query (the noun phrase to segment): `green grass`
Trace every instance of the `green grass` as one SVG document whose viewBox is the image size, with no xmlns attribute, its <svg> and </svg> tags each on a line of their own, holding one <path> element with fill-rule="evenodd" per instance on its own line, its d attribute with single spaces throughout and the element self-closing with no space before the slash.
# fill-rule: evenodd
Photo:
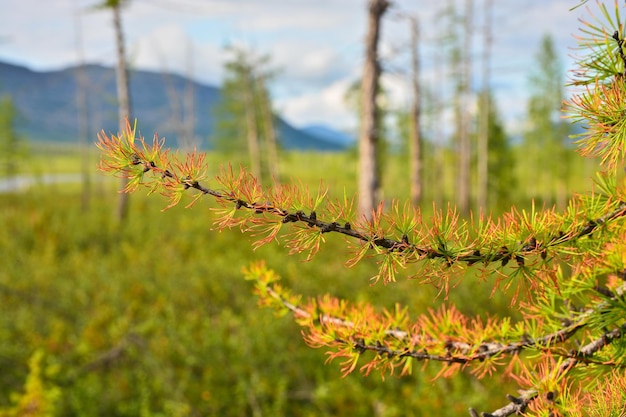
<svg viewBox="0 0 626 417">
<path fill-rule="evenodd" d="M 27 361 L 36 349 L 44 350 L 44 387 L 58 386 L 60 393 L 55 415 L 117 416 L 174 415 L 370 416 L 382 411 L 385 416 L 466 415 L 468 405 L 484 409 L 500 406 L 507 387 L 495 381 L 478 381 L 468 375 L 452 380 L 431 381 L 439 366 L 415 367 L 413 376 L 401 379 L 354 375 L 341 379 L 337 362 L 324 367 L 325 353 L 305 347 L 298 328 L 289 317 L 279 317 L 257 306 L 249 283 L 242 279 L 241 269 L 255 259 L 263 259 L 283 277 L 284 284 L 307 297 L 327 293 L 355 301 L 365 301 L 388 307 L 400 302 L 416 315 L 444 301 L 433 301 L 437 290 L 400 277 L 396 284 L 370 286 L 376 259 L 371 259 L 350 270 L 343 265 L 349 255 L 343 237 L 331 235 L 314 261 L 306 263 L 302 255 L 289 256 L 286 248 L 274 243 L 252 251 L 250 237 L 236 230 L 214 231 L 208 198 L 189 209 L 178 207 L 162 212 L 167 203 L 159 196 L 132 195 L 129 220 L 121 226 L 113 220 L 117 181 L 91 182 L 89 210 L 82 210 L 80 184 L 37 186 L 26 193 L 0 195 L 0 251 L 4 261 L 0 273 L 0 410 L 9 406 L 11 392 L 20 392 L 28 373 Z M 317 189 L 321 178 L 335 196 L 351 195 L 355 191 L 356 159 L 348 154 L 293 153 L 284 155 L 283 176 Z M 467 277 L 448 300 L 469 314 L 508 313 L 508 297 L 501 294 L 491 297 L 489 284 Z M 79 153 L 47 149 L 33 155 L 34 164 L 47 172 L 80 172 Z M 397 159 L 387 166 L 385 184 L 387 198 L 404 198 L 409 191 L 404 161 Z M 207 156 L 213 174 L 225 160 L 218 153 Z M 590 183 L 576 178 L 582 190 Z M 94 179 L 101 175 L 91 170 Z"/>
<path fill-rule="evenodd" d="M 419 415 L 440 405 L 463 414 L 470 378 L 461 378 L 460 382 L 429 382 L 436 367 L 402 380 L 380 381 L 379 377 L 340 377 L 337 364 L 324 366 L 324 353 L 305 347 L 298 330 L 288 317 L 276 318 L 272 312 L 257 308 L 250 285 L 242 279 L 241 268 L 254 259 L 264 259 L 283 276 L 285 284 L 304 294 L 314 295 L 328 292 L 352 300 L 368 300 L 387 307 L 402 301 L 416 313 L 432 306 L 433 289 L 405 280 L 391 286 L 370 286 L 371 262 L 350 270 L 343 266 L 347 252 L 341 238 L 331 238 L 314 262 L 304 263 L 302 256 L 287 256 L 287 249 L 272 244 L 253 252 L 248 238 L 237 231 L 213 232 L 209 213 L 203 203 L 188 211 L 178 207 L 161 213 L 164 201 L 137 195 L 132 200 L 129 221 L 121 228 L 111 219 L 116 195 L 107 193 L 93 199 L 90 210 L 82 213 L 76 192 L 55 188 L 2 198 L 0 249 L 6 261 L 0 273 L 0 299 L 4 311 L 0 319 L 0 385 L 7 388 L 0 396 L 0 404 L 8 404 L 8 393 L 19 390 L 27 371 L 25 364 L 35 349 L 44 349 L 46 364 L 54 370 L 45 381 L 61 388 L 62 396 L 57 406 L 59 415 L 137 415 L 145 411 L 152 415 L 168 415 L 178 407 L 205 415 L 249 415 L 257 410 L 269 415 L 371 415 L 377 406 L 391 407 L 390 415 Z M 124 354 L 106 363 L 100 362 L 123 345 Z M 484 393 L 473 393 L 480 404 L 490 401 Z"/>
<path fill-rule="evenodd" d="M 351 196 L 356 193 L 358 161 L 354 152 L 334 153 L 302 152 L 291 151 L 282 153 L 280 162 L 281 180 L 307 184 L 311 189 L 317 189 L 320 185 L 328 187 L 331 195 L 341 197 L 345 194 Z M 56 143 L 39 142 L 31 144 L 29 158 L 19 165 L 19 174 L 31 175 L 79 173 L 85 170 L 94 181 L 101 181 L 103 177 L 97 170 L 100 154 L 95 145 L 89 145 L 88 152 L 82 152 L 77 145 Z M 426 155 L 423 165 L 423 199 L 422 208 L 427 212 L 432 209 L 431 201 L 438 201 L 440 205 L 445 206 L 447 201 L 455 202 L 454 155 L 447 151 L 444 156 L 444 167 L 437 166 L 431 155 Z M 383 162 L 381 170 L 383 197 L 386 201 L 398 200 L 403 201 L 409 198 L 410 179 L 407 155 L 389 154 Z M 592 186 L 592 178 L 598 166 L 594 161 L 579 157 L 572 150 L 568 161 L 555 161 L 555 163 L 570 163 L 568 177 L 564 184 L 570 192 L 588 192 Z M 529 194 L 529 184 L 533 183 L 535 191 L 541 195 L 544 188 L 550 186 L 548 181 L 537 186 L 533 173 L 522 173 L 519 167 L 510 167 L 517 179 L 515 183 L 510 184 L 512 199 L 495 210 L 494 215 L 514 204 L 521 207 L 528 207 L 532 199 L 538 197 Z M 207 160 L 211 174 L 217 174 L 219 165 L 226 165 L 231 162 L 228 157 L 216 152 L 207 152 Z M 517 150 L 513 150 L 518 160 L 526 157 Z M 232 163 L 237 169 L 241 158 L 237 158 Z M 471 192 L 475 192 L 474 185 Z"/>
</svg>

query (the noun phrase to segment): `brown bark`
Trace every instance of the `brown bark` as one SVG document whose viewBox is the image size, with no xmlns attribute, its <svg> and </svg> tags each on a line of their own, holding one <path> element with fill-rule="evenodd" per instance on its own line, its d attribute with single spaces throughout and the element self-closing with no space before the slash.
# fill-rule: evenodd
<svg viewBox="0 0 626 417">
<path fill-rule="evenodd" d="M 265 134 L 265 139 L 267 150 L 269 175 L 276 181 L 279 182 L 280 171 L 279 166 L 278 151 L 275 126 L 274 125 L 274 117 L 271 106 L 271 103 L 266 85 L 266 81 L 265 77 L 260 77 L 258 88 L 260 110 Z"/>
<path fill-rule="evenodd" d="M 120 132 L 125 131 L 126 120 L 130 120 L 131 108 L 130 100 L 128 74 L 125 51 L 124 34 L 123 36 L 121 17 L 121 1 L 109 2 L 113 13 L 113 22 L 116 41 L 117 59 L 116 74 L 117 84 L 118 108 Z M 124 221 L 128 215 L 129 199 L 128 193 L 120 193 L 118 204 L 116 210 L 116 216 L 119 221 Z M 122 178 L 121 189 L 126 186 L 128 179 Z"/>
<path fill-rule="evenodd" d="M 249 155 L 251 167 L 251 173 L 257 178 L 259 182 L 262 182 L 261 171 L 260 150 L 257 126 L 257 122 L 256 109 L 254 101 L 253 80 L 251 79 L 251 75 L 245 75 L 247 76 L 244 94 L 244 98 L 246 105 L 246 128 Z"/>
<path fill-rule="evenodd" d="M 370 0 L 368 4 L 368 30 L 366 38 L 365 59 L 361 89 L 362 99 L 361 114 L 361 124 L 359 142 L 359 179 L 358 190 L 359 194 L 358 211 L 360 215 L 370 218 L 379 198 L 380 190 L 380 182 L 377 158 L 377 152 L 379 136 L 379 126 L 377 126 L 378 114 L 376 99 L 380 70 L 377 51 L 380 32 L 380 21 L 390 3 L 386 0 Z"/>
</svg>

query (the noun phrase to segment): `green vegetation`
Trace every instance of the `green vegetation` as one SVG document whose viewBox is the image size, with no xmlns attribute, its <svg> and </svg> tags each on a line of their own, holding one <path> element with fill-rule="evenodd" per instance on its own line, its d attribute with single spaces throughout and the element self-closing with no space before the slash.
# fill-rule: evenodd
<svg viewBox="0 0 626 417">
<path fill-rule="evenodd" d="M 527 182 L 527 196 L 541 199 L 550 204 L 555 204 L 561 209 L 565 207 L 567 200 L 565 192 L 570 187 L 566 181 L 570 160 L 567 156 L 568 150 L 565 142 L 571 127 L 569 123 L 562 119 L 562 110 L 564 95 L 563 91 L 565 83 L 562 66 L 560 62 L 551 37 L 544 36 L 539 52 L 536 57 L 537 65 L 530 77 L 529 84 L 531 95 L 528 106 L 528 119 L 522 149 L 527 156 L 517 168 L 522 172 L 535 172 L 535 181 Z"/>
<path fill-rule="evenodd" d="M 477 384 L 476 380 L 431 382 L 434 372 L 402 380 L 361 379 L 358 375 L 337 379 L 337 366 L 320 367 L 324 354 L 306 348 L 290 318 L 276 319 L 270 311 L 259 310 L 250 285 L 241 278 L 241 268 L 254 259 L 275 259 L 269 264 L 305 295 L 331 290 L 353 300 L 372 300 L 388 306 L 403 301 L 422 311 L 431 305 L 433 290 L 409 291 L 413 284 L 409 281 L 388 292 L 382 287 L 369 287 L 367 266 L 348 270 L 335 260 L 346 250 L 341 242 L 331 238 L 314 266 L 297 257 L 285 258 L 286 249 L 273 245 L 251 251 L 248 236 L 212 231 L 209 218 L 200 206 L 188 211 L 178 207 L 162 214 L 159 205 L 138 196 L 132 203 L 129 220 L 120 231 L 112 219 L 115 194 L 97 200 L 89 213 L 80 213 L 80 195 L 58 186 L 52 189 L 37 189 L 37 193 L 3 196 L 0 200 L 0 250 L 5 261 L 0 273 L 0 369 L 0 408 L 15 406 L 24 390 L 26 378 L 41 378 L 41 397 L 55 391 L 55 412 L 49 415 L 129 416 L 146 415 L 290 415 L 371 415 L 382 409 L 386 415 L 418 415 L 441 406 L 444 400 L 448 409 L 462 411 L 466 384 Z M 28 362 L 35 353 L 43 356 L 40 374 L 29 373 Z M 489 403 L 486 395 L 476 401 Z"/>
<path fill-rule="evenodd" d="M 18 117 L 18 113 L 11 97 L 3 95 L 0 98 L 0 177 L 5 176 L 9 177 L 21 172 L 21 165 L 25 159 L 28 151 L 25 138 L 19 135 L 16 131 L 15 125 Z"/>
<path fill-rule="evenodd" d="M 306 347 L 290 318 L 277 319 L 271 311 L 259 310 L 249 282 L 242 280 L 241 269 L 255 259 L 266 259 L 292 289 L 307 296 L 328 292 L 353 301 L 367 301 L 387 308 L 401 302 L 417 315 L 428 310 L 437 291 L 429 286 L 417 288 L 415 281 L 401 281 L 391 287 L 367 285 L 375 267 L 371 260 L 348 270 L 342 263 L 348 252 L 341 238 L 329 236 L 315 263 L 303 263 L 304 256 L 286 257 L 287 248 L 272 244 L 252 251 L 249 237 L 236 232 L 214 231 L 203 201 L 190 210 L 177 207 L 161 213 L 167 202 L 150 201 L 139 195 L 132 201 L 129 218 L 121 229 L 112 216 L 115 200 L 114 181 L 97 186 L 91 211 L 81 212 L 78 185 L 39 187 L 29 193 L 0 195 L 0 252 L 4 255 L 0 274 L 0 370 L 0 409 L 16 410 L 25 396 L 54 399 L 55 415 L 123 416 L 150 415 L 288 415 L 420 416 L 444 408 L 452 415 L 464 415 L 468 402 L 496 406 L 499 400 L 489 394 L 494 384 L 466 376 L 458 380 L 432 380 L 438 369 L 434 366 L 405 379 L 351 376 L 338 379 L 338 365 L 320 366 L 326 355 Z M 319 188 L 319 178 L 334 178 L 332 190 L 339 197 L 354 193 L 356 160 L 351 154 L 285 153 L 283 161 L 285 173 L 312 190 Z M 468 314 L 496 313 L 507 309 L 509 300 L 501 296 L 492 298 L 487 282 L 479 293 L 471 283 L 452 294 L 450 300 Z M 404 157 L 398 156 L 397 162 L 388 165 L 388 195 L 400 198 L 408 193 L 408 181 L 403 172 Z M 53 165 L 67 169 L 79 168 L 79 153 L 67 153 Z M 207 155 L 213 174 L 224 159 L 219 153 Z M 576 178 L 584 190 L 590 182 Z M 30 380 L 42 381 L 38 384 L 24 385 Z M 35 152 L 34 160 L 45 157 Z"/>
<path fill-rule="evenodd" d="M 225 76 L 221 89 L 220 102 L 213 110 L 216 117 L 216 128 L 212 135 L 211 141 L 215 149 L 229 153 L 229 157 L 249 166 L 257 178 L 279 178 L 279 166 L 274 114 L 268 84 L 274 74 L 268 68 L 270 60 L 269 55 L 257 56 L 252 52 L 238 48 L 232 48 L 228 50 L 231 56 L 224 66 Z M 248 158 L 243 160 L 241 156 L 247 154 Z"/>
</svg>

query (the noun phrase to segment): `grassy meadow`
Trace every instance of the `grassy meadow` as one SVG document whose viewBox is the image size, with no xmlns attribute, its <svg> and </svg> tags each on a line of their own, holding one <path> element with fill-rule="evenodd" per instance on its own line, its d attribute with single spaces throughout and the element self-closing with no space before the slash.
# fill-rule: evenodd
<svg viewBox="0 0 626 417">
<path fill-rule="evenodd" d="M 343 265 L 349 255 L 343 238 L 329 234 L 325 245 L 312 263 L 274 243 L 252 251 L 251 238 L 236 230 L 217 232 L 212 228 L 211 202 L 207 197 L 192 208 L 175 207 L 163 212 L 166 203 L 159 195 L 147 196 L 142 191 L 131 196 L 129 220 L 121 226 L 113 219 L 117 182 L 96 172 L 97 153 L 90 155 L 91 182 L 88 208 L 82 207 L 81 184 L 37 185 L 24 191 L 0 195 L 0 400 L 0 416 L 24 415 L 26 404 L 39 404 L 35 415 L 78 416 L 465 416 L 469 405 L 483 409 L 497 408 L 514 388 L 498 378 L 479 380 L 467 374 L 461 378 L 432 380 L 440 366 L 416 364 L 412 376 L 401 378 L 363 377 L 357 373 L 341 379 L 338 362 L 325 365 L 326 355 L 305 345 L 291 317 L 280 317 L 258 307 L 250 283 L 243 280 L 241 269 L 255 259 L 263 259 L 283 277 L 284 284 L 309 297 L 328 293 L 354 301 L 369 301 L 385 308 L 401 302 L 413 313 L 425 312 L 444 300 L 434 300 L 437 290 L 400 277 L 398 283 L 370 285 L 375 258 L 349 270 Z M 321 178 L 335 196 L 355 193 L 357 160 L 353 154 L 286 153 L 282 160 L 282 175 L 317 189 Z M 459 285 L 448 300 L 468 314 L 495 314 L 509 309 L 507 295 L 491 295 L 489 283 L 469 278 Z M 81 168 L 80 155 L 66 148 L 58 151 L 34 152 L 22 173 L 77 173 Z M 385 197 L 403 199 L 409 193 L 405 162 L 399 158 L 385 165 Z M 591 188 L 586 172 L 579 168 L 571 180 L 579 191 Z M 209 154 L 211 168 L 227 162 L 220 154 Z"/>
</svg>

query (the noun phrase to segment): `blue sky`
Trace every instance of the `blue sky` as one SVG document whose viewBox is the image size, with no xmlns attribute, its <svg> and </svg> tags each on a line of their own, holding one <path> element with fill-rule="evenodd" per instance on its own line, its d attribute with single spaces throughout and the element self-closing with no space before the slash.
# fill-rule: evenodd
<svg viewBox="0 0 626 417">
<path fill-rule="evenodd" d="M 243 45 L 271 55 L 273 65 L 281 71 L 272 87 L 276 109 L 289 121 L 297 126 L 320 123 L 339 129 L 355 127 L 354 112 L 345 106 L 344 97 L 346 88 L 360 76 L 367 0 L 131 0 L 123 15 L 129 58 L 135 68 L 173 71 L 213 85 L 220 85 L 226 45 Z M 0 5 L 0 60 L 21 64 L 36 70 L 56 69 L 75 64 L 77 60 L 76 33 L 79 26 L 83 36 L 83 53 L 86 61 L 112 65 L 115 59 L 110 11 L 92 9 L 98 0 L 1 0 Z M 511 131 L 519 130 L 524 116 L 529 87 L 528 78 L 543 35 L 550 34 L 554 39 L 565 69 L 571 68 L 571 47 L 575 44 L 572 37 L 579 25 L 577 18 L 586 15 L 584 8 L 568 11 L 578 0 L 495 0 L 491 67 L 497 103 Z M 394 106 L 401 107 L 407 104 L 408 90 L 403 71 L 408 68 L 407 54 L 398 52 L 408 42 L 408 25 L 395 17 L 401 13 L 416 15 L 420 20 L 422 38 L 422 80 L 425 85 L 440 83 L 436 38 L 442 34 L 443 29 L 435 17 L 447 1 L 462 7 L 465 2 L 460 0 L 395 0 L 382 25 L 381 53 L 385 60 L 384 66 L 391 70 L 382 78 Z M 474 0 L 474 14 L 477 24 L 473 54 L 479 58 L 484 0 Z M 477 60 L 476 71 L 481 67 Z"/>
</svg>

